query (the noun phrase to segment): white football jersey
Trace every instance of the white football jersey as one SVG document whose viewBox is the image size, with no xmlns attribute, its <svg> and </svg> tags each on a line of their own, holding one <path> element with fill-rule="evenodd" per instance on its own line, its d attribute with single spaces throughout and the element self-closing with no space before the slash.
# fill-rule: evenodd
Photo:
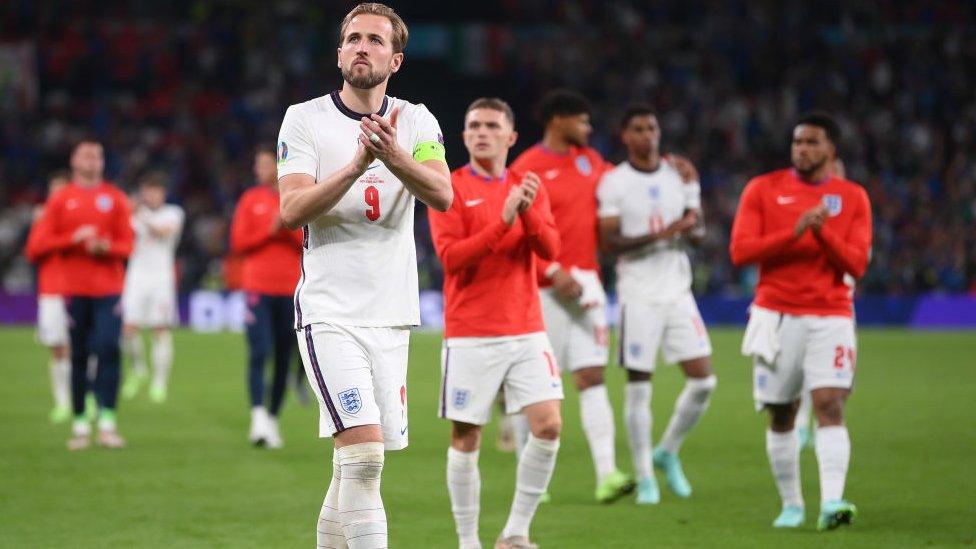
<svg viewBox="0 0 976 549">
<path fill-rule="evenodd" d="M 381 161 L 375 160 L 334 207 L 306 225 L 301 277 L 295 292 L 296 324 L 298 328 L 320 322 L 363 327 L 417 326 L 420 322 L 417 265 L 413 232 L 415 198 Z M 352 111 L 342 103 L 337 91 L 328 95 L 288 107 L 278 139 L 278 178 L 294 173 L 309 174 L 320 182 L 352 161 L 358 146 L 361 114 Z M 399 108 L 397 136 L 400 147 L 414 153 L 420 143 L 444 141 L 437 121 L 425 106 L 386 96 L 379 113 L 387 119 L 394 107 Z"/>
<path fill-rule="evenodd" d="M 625 161 L 604 175 L 598 188 L 599 217 L 619 217 L 621 235 L 627 237 L 637 237 L 660 231 L 682 218 L 686 209 L 700 209 L 700 187 L 697 183 L 685 184 L 677 171 L 663 159 L 659 168 L 651 173 L 640 171 Z M 658 241 L 643 247 L 620 255 L 617 260 L 617 288 L 620 301 L 639 300 L 653 303 L 674 301 L 690 290 L 692 278 L 690 262 L 681 237 L 677 236 L 665 241 Z"/>
<path fill-rule="evenodd" d="M 171 291 L 175 283 L 175 252 L 181 237 L 184 221 L 184 211 L 178 206 L 167 203 L 154 210 L 140 205 L 132 215 L 132 224 L 135 234 L 135 239 L 133 251 L 129 258 L 126 272 L 125 287 L 160 287 Z M 160 229 L 173 226 L 176 230 L 164 238 L 155 236 L 151 233 L 151 228 Z"/>
</svg>

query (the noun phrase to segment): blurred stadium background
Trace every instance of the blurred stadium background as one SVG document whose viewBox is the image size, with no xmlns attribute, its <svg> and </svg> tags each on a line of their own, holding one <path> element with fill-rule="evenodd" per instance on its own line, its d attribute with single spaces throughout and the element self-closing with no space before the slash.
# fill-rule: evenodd
<svg viewBox="0 0 976 549">
<path fill-rule="evenodd" d="M 690 156 L 701 172 L 708 239 L 693 257 L 696 293 L 707 322 L 741 324 L 757 274 L 728 262 L 728 234 L 740 191 L 750 176 L 788 164 L 787 137 L 795 115 L 814 107 L 837 115 L 845 132 L 841 151 L 849 177 L 865 186 L 875 207 L 873 261 L 857 289 L 859 323 L 932 328 L 976 328 L 976 4 L 969 0 L 927 1 L 509 0 L 475 3 L 430 0 L 391 2 L 411 27 L 404 70 L 392 79 L 390 94 L 427 104 L 443 127 L 452 168 L 466 162 L 460 135 L 463 110 L 475 96 L 498 95 L 514 105 L 520 137 L 514 155 L 541 137 L 531 109 L 543 92 L 565 85 L 587 94 L 595 108 L 593 145 L 614 162 L 623 158 L 615 133 L 617 117 L 629 101 L 649 101 L 661 114 L 665 149 Z M 259 143 L 274 143 L 285 107 L 339 87 L 334 53 L 338 23 L 354 2 L 282 0 L 273 2 L 109 0 L 48 1 L 4 0 L 0 4 L 0 324 L 32 324 L 36 305 L 32 270 L 22 254 L 33 207 L 44 199 L 48 174 L 66 167 L 71 142 L 92 134 L 106 145 L 107 177 L 128 191 L 149 170 L 165 173 L 170 201 L 184 206 L 188 223 L 177 254 L 183 319 L 212 332 L 239 324 L 234 258 L 228 256 L 228 226 L 236 200 L 252 183 L 252 152 Z M 66 454 L 63 427 L 48 425 L 44 353 L 27 327 L 0 329 L 0 421 L 5 445 L 0 459 L 0 547 L 309 547 L 327 473 L 326 444 L 314 438 L 315 408 L 286 410 L 282 425 L 289 446 L 282 453 L 254 452 L 245 446 L 244 340 L 240 335 L 177 333 L 172 397 L 162 409 L 142 400 L 123 403 L 122 426 L 132 445 L 123 453 Z M 928 332 L 863 329 L 858 387 L 849 412 L 855 451 L 849 489 L 862 507 L 863 521 L 830 541 L 837 546 L 954 546 L 975 544 L 972 463 L 976 424 L 971 405 L 976 378 L 974 332 Z M 534 532 L 549 547 L 823 546 L 814 531 L 775 533 L 767 525 L 778 505 L 763 453 L 761 416 L 751 413 L 749 368 L 738 354 L 739 328 L 713 330 L 720 387 L 712 408 L 684 454 L 699 495 L 687 503 L 667 499 L 651 513 L 625 502 L 602 508 L 591 503 L 591 487 L 571 473 L 589 468 L 572 391 L 566 402 L 567 425 L 550 510 L 541 510 Z M 450 547 L 454 540 L 442 469 L 447 425 L 434 419 L 440 336 L 435 332 L 415 334 L 411 351 L 411 450 L 391 457 L 384 488 L 396 547 Z M 511 494 L 514 463 L 509 455 L 485 451 L 482 537 L 500 527 Z M 426 323 L 437 326 L 441 276 L 422 206 L 417 211 L 416 236 Z M 681 385 L 668 370 L 654 387 L 657 432 Z M 805 454 L 803 472 L 808 505 L 816 498 L 816 463 Z M 623 374 L 616 368 L 608 376 L 613 402 L 620 405 Z M 623 426 L 618 424 L 618 460 L 627 463 Z"/>
<path fill-rule="evenodd" d="M 842 154 L 850 177 L 867 187 L 875 210 L 875 240 L 870 270 L 858 286 L 861 321 L 912 324 L 932 304 L 922 296 L 976 293 L 976 106 L 976 6 L 970 1 L 911 2 L 569 1 L 540 0 L 463 3 L 437 1 L 396 4 L 411 27 L 406 69 L 392 79 L 391 94 L 426 103 L 442 123 L 453 168 L 467 160 L 460 138 L 462 111 L 473 97 L 495 94 L 513 103 L 521 133 L 514 155 L 541 137 L 532 106 L 543 92 L 558 85 L 577 88 L 593 100 L 596 130 L 592 142 L 609 160 L 623 159 L 615 134 L 617 117 L 628 101 L 648 101 L 661 112 L 665 150 L 687 154 L 700 168 L 709 238 L 695 256 L 695 287 L 707 321 L 738 322 L 754 281 L 755 271 L 730 266 L 726 241 L 740 190 L 750 176 L 787 164 L 787 133 L 796 114 L 816 106 L 838 116 L 844 131 Z M 32 292 L 32 271 L 20 252 L 27 233 L 31 207 L 43 199 L 48 174 L 66 166 L 69 144 L 80 135 L 93 134 L 106 144 L 108 178 L 130 191 L 141 174 L 158 169 L 167 175 L 170 200 L 183 206 L 189 219 L 179 251 L 180 291 L 234 289 L 234 261 L 227 254 L 227 229 L 236 199 L 253 181 L 249 166 L 255 145 L 274 141 L 285 107 L 339 87 L 334 53 L 337 24 L 352 3 L 287 1 L 266 3 L 110 1 L 46 2 L 7 0 L 0 8 L 0 99 L 0 269 L 7 321 L 27 322 L 33 302 L 9 297 Z M 442 278 L 422 207 L 417 211 L 416 236 L 422 289 L 439 290 Z M 965 317 L 973 302 L 964 300 L 934 312 Z"/>
</svg>

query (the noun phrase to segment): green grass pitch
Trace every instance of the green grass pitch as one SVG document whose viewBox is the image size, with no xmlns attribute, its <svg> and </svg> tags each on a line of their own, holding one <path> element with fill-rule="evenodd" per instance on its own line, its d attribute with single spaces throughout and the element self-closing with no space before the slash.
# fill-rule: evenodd
<svg viewBox="0 0 976 549">
<path fill-rule="evenodd" d="M 802 465 L 808 524 L 798 531 L 774 531 L 769 525 L 780 507 L 764 452 L 764 418 L 752 409 L 749 365 L 738 353 L 741 331 L 718 328 L 712 332 L 719 385 L 711 407 L 682 450 L 685 469 L 696 491 L 690 500 L 678 501 L 664 487 L 661 505 L 637 508 L 629 498 L 607 506 L 592 502 L 593 472 L 580 426 L 575 391 L 569 390 L 564 408 L 565 431 L 552 489 L 553 502 L 540 507 L 531 535 L 546 548 L 671 547 L 881 547 L 960 546 L 976 544 L 976 338 L 973 334 L 861 330 L 856 391 L 847 409 L 854 454 L 845 494 L 859 506 L 860 516 L 853 528 L 818 535 L 813 526 L 819 502 L 815 457 L 804 452 Z M 120 427 L 131 447 L 117 452 L 95 449 L 71 455 L 63 447 L 68 428 L 46 422 L 50 404 L 45 352 L 34 343 L 31 329 L 0 330 L 0 410 L 0 547 L 314 547 L 315 521 L 330 472 L 331 442 L 316 438 L 317 406 L 302 408 L 291 394 L 282 418 L 286 449 L 274 453 L 249 447 L 245 439 L 248 420 L 243 337 L 235 334 L 201 335 L 180 331 L 175 338 L 176 358 L 169 402 L 155 406 L 145 398 L 120 404 Z M 406 451 L 389 454 L 382 484 L 393 548 L 456 548 L 445 482 L 448 423 L 435 418 L 439 373 L 439 335 L 416 332 L 412 340 L 409 389 L 411 444 Z M 515 463 L 512 455 L 495 451 L 493 425 L 481 454 L 482 492 L 481 539 L 489 548 L 505 521 L 514 485 Z M 659 368 L 653 401 L 655 441 L 664 427 L 683 379 L 675 368 Z M 617 456 L 622 469 L 632 470 L 620 416 L 623 374 L 616 366 L 607 374 L 618 421 Z"/>
</svg>

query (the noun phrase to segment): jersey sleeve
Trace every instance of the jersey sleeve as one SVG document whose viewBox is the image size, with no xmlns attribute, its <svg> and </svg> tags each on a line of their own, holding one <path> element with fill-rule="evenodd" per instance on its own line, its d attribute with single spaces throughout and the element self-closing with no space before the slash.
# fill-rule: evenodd
<svg viewBox="0 0 976 549">
<path fill-rule="evenodd" d="M 729 250 L 732 263 L 738 266 L 761 262 L 775 255 L 787 246 L 794 238 L 792 229 L 785 229 L 778 232 L 766 234 L 763 230 L 763 213 L 761 199 L 762 186 L 760 180 L 752 180 L 745 187 L 733 222 Z"/>
<path fill-rule="evenodd" d="M 279 179 L 289 174 L 306 174 L 316 178 L 318 164 L 312 135 L 298 105 L 292 105 L 287 109 L 279 132 L 277 158 L 277 170 Z"/>
<path fill-rule="evenodd" d="M 422 104 L 416 106 L 414 125 L 414 134 L 412 142 L 412 155 L 415 160 L 422 163 L 431 160 L 446 162 L 446 158 L 443 135 L 438 122 L 431 112 Z"/>
<path fill-rule="evenodd" d="M 620 217 L 621 211 L 618 196 L 617 185 L 617 179 L 612 172 L 606 172 L 597 187 L 598 212 L 598 217 L 602 218 L 613 217 Z"/>
<path fill-rule="evenodd" d="M 683 182 L 681 187 L 685 202 L 685 210 L 701 210 L 701 191 L 700 182 L 696 181 L 689 182 Z"/>
<path fill-rule="evenodd" d="M 813 233 L 815 237 L 822 247 L 829 261 L 835 268 L 856 278 L 862 277 L 868 266 L 872 235 L 872 217 L 869 199 L 863 188 L 858 188 L 855 197 L 855 211 L 846 234 L 840 234 L 829 226 L 822 227 L 820 231 Z"/>
<path fill-rule="evenodd" d="M 66 250 L 72 246 L 70 234 L 58 234 L 57 229 L 57 217 L 60 211 L 61 202 L 56 197 L 52 197 L 45 206 L 41 216 L 35 221 L 30 230 L 24 252 L 30 262 L 35 263 L 39 261 L 49 254 Z"/>
<path fill-rule="evenodd" d="M 251 211 L 251 195 L 247 193 L 239 200 L 232 219 L 230 235 L 230 248 L 233 253 L 243 254 L 264 243 L 270 235 L 268 230 L 259 230 L 256 226 Z"/>
</svg>

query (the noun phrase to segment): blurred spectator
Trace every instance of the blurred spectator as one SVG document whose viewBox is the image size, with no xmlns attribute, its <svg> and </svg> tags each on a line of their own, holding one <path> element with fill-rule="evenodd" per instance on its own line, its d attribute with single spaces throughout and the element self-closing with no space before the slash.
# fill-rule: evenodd
<svg viewBox="0 0 976 549">
<path fill-rule="evenodd" d="M 393 93 L 427 104 L 445 127 L 449 160 L 464 158 L 459 135 L 464 106 L 478 95 L 502 95 L 515 106 L 522 138 L 514 153 L 529 146 L 540 134 L 531 116 L 534 101 L 551 86 L 570 85 L 589 95 L 596 106 L 593 144 L 612 159 L 623 159 L 614 133 L 618 115 L 629 101 L 649 101 L 660 111 L 665 149 L 689 155 L 700 168 L 709 238 L 696 254 L 696 291 L 739 293 L 750 291 L 756 273 L 732 268 L 726 256 L 728 233 L 740 190 L 751 176 L 788 163 L 787 138 L 793 119 L 804 110 L 820 108 L 837 114 L 845 133 L 842 152 L 850 178 L 866 186 L 875 209 L 875 241 L 871 266 L 859 289 L 868 293 L 976 292 L 976 93 L 976 5 L 969 1 L 775 2 L 672 0 L 663 2 L 502 0 L 475 6 L 433 1 L 401 8 L 412 32 L 406 55 L 412 69 L 392 80 Z M 108 176 L 129 188 L 140 174 L 157 168 L 168 172 L 170 197 L 186 209 L 188 226 L 179 252 L 183 291 L 199 287 L 222 287 L 228 221 L 237 197 L 250 184 L 249 163 L 255 144 L 275 138 L 286 105 L 326 93 L 340 84 L 335 64 L 335 27 L 351 3 L 290 1 L 243 5 L 200 1 L 43 3 L 9 0 L 0 7 L 0 215 L 0 272 L 7 290 L 29 290 L 23 262 L 15 256 L 28 218 L 21 213 L 42 197 L 46 174 L 65 165 L 71 140 L 92 132 L 106 143 Z M 439 288 L 442 273 L 432 250 L 423 208 L 419 208 L 416 229 L 422 287 Z"/>
</svg>

